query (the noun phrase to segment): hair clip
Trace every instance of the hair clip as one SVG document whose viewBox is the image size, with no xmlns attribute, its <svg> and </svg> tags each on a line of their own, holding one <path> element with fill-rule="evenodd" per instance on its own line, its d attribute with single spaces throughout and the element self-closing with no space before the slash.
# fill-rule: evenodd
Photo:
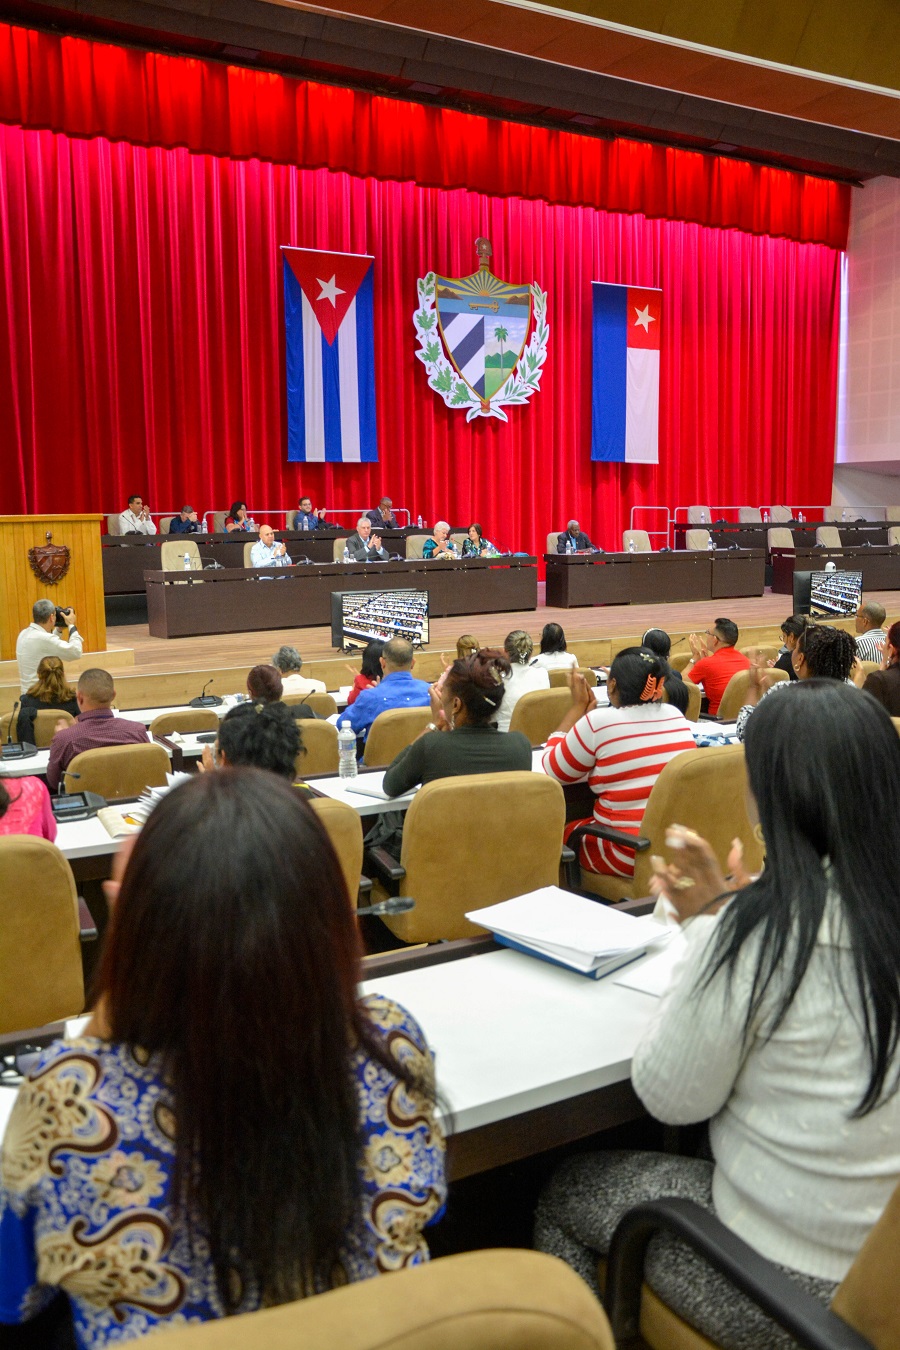
<svg viewBox="0 0 900 1350">
<path fill-rule="evenodd" d="M 652 675 L 648 675 L 645 685 L 639 697 L 640 702 L 658 701 L 661 696 L 662 690 L 663 680 Z"/>
</svg>

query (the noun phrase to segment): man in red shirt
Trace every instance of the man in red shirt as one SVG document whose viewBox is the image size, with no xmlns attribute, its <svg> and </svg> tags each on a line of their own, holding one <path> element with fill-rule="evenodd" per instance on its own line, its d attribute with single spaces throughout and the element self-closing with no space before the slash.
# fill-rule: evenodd
<svg viewBox="0 0 900 1350">
<path fill-rule="evenodd" d="M 111 708 L 116 695 L 112 675 L 97 667 L 82 672 L 77 685 L 76 696 L 80 711 L 76 723 L 69 725 L 61 720 L 51 742 L 47 774 L 47 782 L 52 792 L 57 789 L 65 769 L 76 755 L 83 751 L 100 747 L 136 743 L 146 743 L 149 739 L 146 728 L 138 722 L 116 717 Z"/>
<path fill-rule="evenodd" d="M 696 684 L 701 685 L 708 700 L 710 714 L 716 715 L 724 692 L 732 676 L 739 671 L 749 669 L 750 659 L 735 649 L 740 634 L 737 625 L 728 618 L 717 618 L 702 638 L 692 633 L 689 640 L 693 656 L 682 674 Z"/>
</svg>

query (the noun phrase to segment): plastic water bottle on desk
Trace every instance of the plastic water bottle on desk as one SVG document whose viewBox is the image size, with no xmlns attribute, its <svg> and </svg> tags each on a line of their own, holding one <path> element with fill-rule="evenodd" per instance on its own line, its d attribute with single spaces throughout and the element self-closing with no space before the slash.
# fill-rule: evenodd
<svg viewBox="0 0 900 1350">
<path fill-rule="evenodd" d="M 343 564 L 349 564 L 351 560 L 348 545 L 345 543 L 343 551 Z"/>
<path fill-rule="evenodd" d="M 711 534 L 709 536 L 707 548 L 710 553 L 714 552 L 716 548 L 714 540 Z"/>
<path fill-rule="evenodd" d="M 420 513 L 417 518 L 417 528 L 421 530 L 423 527 L 423 519 Z"/>
<path fill-rule="evenodd" d="M 186 552 L 183 559 L 183 568 L 187 571 L 191 571 L 192 567 L 190 554 Z"/>
<path fill-rule="evenodd" d="M 303 517 L 302 530 L 308 533 L 309 529 L 308 517 L 306 513 L 304 513 Z"/>
<path fill-rule="evenodd" d="M 351 726 L 345 724 L 338 729 L 339 765 L 339 777 L 343 779 L 356 778 L 358 773 L 357 758 L 357 745 L 356 736 Z"/>
<path fill-rule="evenodd" d="M 628 553 L 635 553 L 635 542 L 633 538 L 629 539 L 628 548 Z"/>
</svg>

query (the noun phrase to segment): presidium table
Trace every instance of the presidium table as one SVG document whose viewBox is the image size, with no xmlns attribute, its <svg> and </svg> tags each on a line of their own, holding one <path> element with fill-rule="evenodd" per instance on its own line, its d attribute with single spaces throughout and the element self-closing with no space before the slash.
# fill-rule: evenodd
<svg viewBox="0 0 900 1350">
<path fill-rule="evenodd" d="M 548 607 L 568 608 L 588 605 L 661 603 L 763 595 L 765 579 L 765 551 L 761 549 L 724 549 L 713 551 L 678 550 L 652 553 L 584 553 L 568 555 L 546 555 L 546 603 Z"/>
<path fill-rule="evenodd" d="M 430 617 L 537 609 L 537 558 L 523 555 L 485 559 L 439 560 L 406 560 L 382 563 L 302 565 L 286 568 L 231 568 L 191 573 L 150 571 L 144 572 L 150 635 L 166 638 L 297 627 L 325 626 L 331 623 L 331 592 L 411 589 L 428 590 Z"/>
</svg>

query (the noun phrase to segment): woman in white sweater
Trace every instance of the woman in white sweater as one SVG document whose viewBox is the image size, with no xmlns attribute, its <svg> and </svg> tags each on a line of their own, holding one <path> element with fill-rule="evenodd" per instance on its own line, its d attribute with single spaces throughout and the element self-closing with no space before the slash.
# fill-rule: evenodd
<svg viewBox="0 0 900 1350">
<path fill-rule="evenodd" d="M 526 693 L 549 689 L 550 683 L 548 671 L 531 664 L 534 644 L 530 635 L 523 630 L 512 630 L 504 640 L 504 649 L 511 666 L 511 674 L 505 678 L 505 689 L 502 703 L 496 717 L 497 730 L 508 731 L 513 711 L 518 700 Z"/>
<path fill-rule="evenodd" d="M 900 1178 L 900 909 L 896 901 L 895 825 L 900 816 L 900 739 L 884 709 L 836 681 L 812 680 L 796 686 L 791 697 L 764 700 L 746 726 L 747 771 L 767 849 L 766 869 L 755 882 L 743 875 L 736 853 L 728 882 L 705 840 L 675 828 L 679 867 L 656 862 L 656 890 L 673 905 L 686 937 L 684 958 L 633 1058 L 633 1086 L 653 1116 L 673 1125 L 709 1120 L 713 1161 L 649 1153 L 611 1153 L 575 1158 L 561 1168 L 540 1200 L 536 1245 L 569 1261 L 591 1284 L 619 1217 L 636 1202 L 665 1195 L 686 1196 L 715 1211 L 723 1222 L 813 1293 L 828 1301 Z M 701 1332 L 728 1350 L 769 1350 L 794 1343 L 677 1241 L 663 1239 L 653 1245 L 646 1275 L 652 1287 Z"/>
</svg>

